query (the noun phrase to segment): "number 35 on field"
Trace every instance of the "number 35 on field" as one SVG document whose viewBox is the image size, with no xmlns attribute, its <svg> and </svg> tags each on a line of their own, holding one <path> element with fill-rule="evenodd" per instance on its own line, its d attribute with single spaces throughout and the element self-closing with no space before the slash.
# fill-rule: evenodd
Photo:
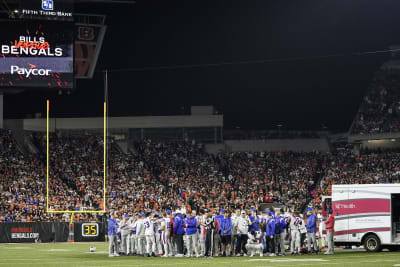
<svg viewBox="0 0 400 267">
<path fill-rule="evenodd" d="M 82 226 L 82 236 L 85 237 L 94 237 L 98 236 L 98 224 L 96 223 L 83 223 Z"/>
</svg>

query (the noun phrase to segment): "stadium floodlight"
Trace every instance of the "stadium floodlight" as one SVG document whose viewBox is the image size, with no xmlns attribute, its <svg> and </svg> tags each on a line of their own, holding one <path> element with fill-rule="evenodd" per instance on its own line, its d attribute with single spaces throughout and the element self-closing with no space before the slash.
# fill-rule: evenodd
<svg viewBox="0 0 400 267">
<path fill-rule="evenodd" d="M 46 153 L 47 157 L 46 162 L 46 213 L 71 213 L 71 224 L 73 220 L 73 214 L 78 213 L 106 213 L 106 163 L 107 141 L 107 131 L 106 133 L 107 121 L 106 119 L 107 115 L 107 104 L 105 100 L 104 105 L 104 110 L 103 129 L 104 139 L 103 146 L 104 144 L 103 155 L 103 210 L 87 210 L 83 211 L 79 210 L 69 210 L 61 211 L 49 210 L 49 120 L 50 106 L 50 102 L 51 101 L 47 100 L 46 107 L 47 112 L 46 121 Z"/>
</svg>

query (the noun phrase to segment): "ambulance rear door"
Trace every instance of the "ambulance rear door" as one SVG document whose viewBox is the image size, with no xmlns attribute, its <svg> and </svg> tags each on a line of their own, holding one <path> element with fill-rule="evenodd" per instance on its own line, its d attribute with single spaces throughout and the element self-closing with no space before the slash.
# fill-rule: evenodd
<svg viewBox="0 0 400 267">
<path fill-rule="evenodd" d="M 349 228 L 349 212 L 348 208 L 349 194 L 349 188 L 342 186 L 336 186 L 332 185 L 332 204 L 333 214 L 335 218 L 335 228 L 334 226 L 335 231 L 334 242 L 345 242 L 349 240 L 348 234 Z"/>
</svg>

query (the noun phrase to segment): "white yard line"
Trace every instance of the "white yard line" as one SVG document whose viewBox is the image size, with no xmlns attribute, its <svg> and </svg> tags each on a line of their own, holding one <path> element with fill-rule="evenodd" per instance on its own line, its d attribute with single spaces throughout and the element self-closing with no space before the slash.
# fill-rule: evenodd
<svg viewBox="0 0 400 267">
<path fill-rule="evenodd" d="M 277 267 L 283 267 L 292 266 L 290 267 L 297 266 L 295 267 L 300 266 L 311 266 L 328 265 L 334 265 L 343 264 L 341 263 L 327 263 L 315 262 L 318 264 L 298 264 L 292 265 L 294 264 L 276 265 L 277 264 L 272 265 L 268 265 L 256 266 L 257 267 L 272 267 L 270 266 Z M 352 263 L 354 262 L 350 262 L 348 263 Z"/>
<path fill-rule="evenodd" d="M 211 259 L 203 259 L 204 261 L 193 262 L 193 261 L 178 262 L 164 263 L 166 262 L 154 263 L 130 264 L 129 261 L 123 260 L 112 260 L 107 258 L 102 260 L 97 260 L 89 261 L 91 260 L 79 261 L 66 261 L 62 264 L 68 265 L 81 264 L 78 266 L 87 267 L 86 263 L 91 264 L 98 263 L 102 263 L 106 265 L 94 265 L 98 267 L 105 266 L 107 267 L 111 263 L 117 264 L 119 266 L 133 266 L 131 267 L 140 266 L 165 266 L 190 265 L 192 264 L 197 265 L 201 265 L 205 264 L 208 265 L 212 263 L 216 263 L 225 265 L 232 264 L 244 263 L 246 265 L 252 262 L 242 261 L 226 261 L 222 262 L 218 261 L 214 261 Z M 301 264 L 294 262 L 292 264 L 281 264 L 280 265 L 278 261 L 274 261 L 272 265 L 260 265 L 257 267 L 279 267 L 308 266 L 331 265 L 338 265 L 344 263 L 331 262 L 309 261 L 307 263 Z M 43 265 L 56 264 L 60 264 L 60 261 L 53 261 L 49 262 L 44 262 Z M 17 263 L 11 263 L 14 265 L 26 265 L 26 262 L 19 262 Z M 346 264 L 357 263 L 360 261 L 346 261 Z M 9 262 L 5 263 L 0 263 L 0 265 L 9 265 Z M 282 261 L 282 263 L 286 263 L 288 262 Z"/>
<path fill-rule="evenodd" d="M 329 260 L 317 258 L 283 258 L 278 257 L 280 258 L 268 258 L 254 259 L 244 260 L 247 262 L 258 262 L 262 261 L 275 262 L 324 262 Z"/>
</svg>

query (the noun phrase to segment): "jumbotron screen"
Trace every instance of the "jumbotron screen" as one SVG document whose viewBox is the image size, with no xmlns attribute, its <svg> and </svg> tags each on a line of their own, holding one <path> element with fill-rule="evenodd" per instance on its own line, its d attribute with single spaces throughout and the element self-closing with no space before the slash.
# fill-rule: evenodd
<svg viewBox="0 0 400 267">
<path fill-rule="evenodd" d="M 25 21 L 0 21 L 1 29 L 5 29 L 0 35 L 0 87 L 33 88 L 73 88 L 74 80 L 73 23 L 68 22 L 38 21 L 29 20 Z"/>
</svg>

